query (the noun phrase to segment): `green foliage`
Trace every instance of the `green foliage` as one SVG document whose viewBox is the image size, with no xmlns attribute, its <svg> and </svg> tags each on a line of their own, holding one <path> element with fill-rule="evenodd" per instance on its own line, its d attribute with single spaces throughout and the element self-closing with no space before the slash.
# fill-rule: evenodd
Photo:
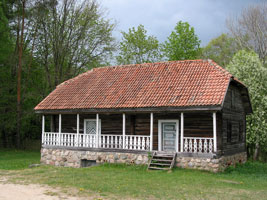
<svg viewBox="0 0 267 200">
<path fill-rule="evenodd" d="M 194 28 L 192 27 L 186 22 L 179 21 L 176 26 L 174 30 L 168 38 L 168 39 L 163 46 L 163 50 L 168 60 L 180 60 L 191 59 L 195 59 L 199 56 L 200 50 L 200 41 L 198 37 L 195 33 Z"/>
<path fill-rule="evenodd" d="M 1 136 L 4 134 L 10 133 L 14 131 L 16 127 L 16 121 L 14 120 L 16 117 L 16 92 L 15 88 L 16 84 L 14 77 L 14 72 L 12 66 L 11 68 L 12 63 L 10 60 L 12 53 L 14 45 L 13 45 L 8 24 L 8 21 L 3 10 L 2 2 L 0 2 L 0 59 L 0 92 L 1 96 L 0 101 L 0 145 L 2 140 L 3 140 Z"/>
<path fill-rule="evenodd" d="M 221 34 L 220 36 L 211 40 L 207 46 L 202 49 L 202 57 L 206 59 L 211 59 L 215 61 L 218 64 L 223 67 L 226 67 L 229 63 L 231 60 L 233 56 L 238 50 L 237 44 L 236 44 L 234 39 L 230 37 L 226 34 Z"/>
<path fill-rule="evenodd" d="M 253 52 L 249 52 L 244 50 L 241 50 L 235 55 L 230 63 L 226 68 L 247 86 L 249 91 L 251 103 L 252 103 L 253 114 L 247 116 L 247 143 L 250 148 L 254 148 L 258 144 L 260 148 L 263 152 L 267 153 L 267 68 L 264 67 L 257 54 Z"/>
<path fill-rule="evenodd" d="M 123 37 L 119 47 L 119 55 L 116 57 L 118 64 L 135 64 L 153 62 L 159 61 L 161 59 L 160 46 L 158 40 L 153 36 L 147 36 L 147 32 L 144 27 L 143 25 L 139 25 L 136 30 L 134 27 L 129 29 L 129 33 L 123 32 L 122 33 Z"/>
<path fill-rule="evenodd" d="M 4 63 L 6 62 L 9 55 L 11 51 L 11 43 L 10 36 L 9 32 L 8 21 L 5 15 L 2 7 L 2 3 L 0 2 L 0 37 L 0 66 L 1 68 L 4 67 Z"/>
</svg>

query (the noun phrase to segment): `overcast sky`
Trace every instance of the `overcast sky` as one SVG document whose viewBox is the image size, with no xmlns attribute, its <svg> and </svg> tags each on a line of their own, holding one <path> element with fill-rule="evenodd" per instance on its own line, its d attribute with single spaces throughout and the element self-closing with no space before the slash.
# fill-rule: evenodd
<svg viewBox="0 0 267 200">
<path fill-rule="evenodd" d="M 111 18 L 117 22 L 117 27 L 115 33 L 114 32 L 116 39 L 121 37 L 120 31 L 128 32 L 128 29 L 132 27 L 136 27 L 140 24 L 143 24 L 149 35 L 156 36 L 160 42 L 165 41 L 179 20 L 186 21 L 195 28 L 195 31 L 201 41 L 202 46 L 207 44 L 212 39 L 227 31 L 225 25 L 225 21 L 228 16 L 236 16 L 244 8 L 251 4 L 262 2 L 265 0 L 100 0 L 102 7 L 108 11 L 108 18 Z"/>
</svg>

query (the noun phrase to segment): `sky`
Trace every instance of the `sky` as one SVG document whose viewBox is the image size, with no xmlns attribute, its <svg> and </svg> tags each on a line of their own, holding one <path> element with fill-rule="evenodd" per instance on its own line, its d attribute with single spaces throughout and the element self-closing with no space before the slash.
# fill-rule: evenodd
<svg viewBox="0 0 267 200">
<path fill-rule="evenodd" d="M 117 25 L 114 35 L 119 41 L 121 37 L 121 31 L 128 32 L 129 28 L 136 27 L 140 24 L 143 24 L 149 36 L 150 35 L 156 36 L 159 41 L 164 42 L 174 29 L 177 22 L 181 20 L 188 23 L 194 27 L 196 33 L 201 41 L 201 46 L 205 46 L 212 39 L 227 31 L 225 23 L 226 19 L 230 16 L 235 17 L 240 13 L 242 9 L 254 3 L 259 3 L 265 0 L 100 0 L 101 7 L 106 11 L 107 17 L 115 21 Z"/>
</svg>

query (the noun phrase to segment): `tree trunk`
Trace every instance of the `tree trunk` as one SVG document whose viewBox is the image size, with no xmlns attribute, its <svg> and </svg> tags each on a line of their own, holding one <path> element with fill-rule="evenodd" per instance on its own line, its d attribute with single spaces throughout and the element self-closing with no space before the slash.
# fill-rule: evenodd
<svg viewBox="0 0 267 200">
<path fill-rule="evenodd" d="M 260 146 L 259 148 L 259 143 L 257 142 L 256 144 L 254 153 L 253 158 L 254 161 L 258 160 L 259 156 L 259 152 Z"/>
<path fill-rule="evenodd" d="M 24 27 L 25 9 L 25 0 L 22 0 L 22 24 L 20 36 L 19 51 L 18 69 L 17 78 L 17 124 L 16 143 L 16 147 L 19 148 L 21 147 L 21 118 L 22 114 L 21 103 L 21 83 L 22 65 L 23 46 L 23 39 Z"/>
</svg>

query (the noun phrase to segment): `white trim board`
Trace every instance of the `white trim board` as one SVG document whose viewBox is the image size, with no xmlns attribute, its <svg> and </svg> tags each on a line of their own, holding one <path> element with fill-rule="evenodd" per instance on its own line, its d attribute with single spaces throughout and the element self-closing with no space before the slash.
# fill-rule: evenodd
<svg viewBox="0 0 267 200">
<path fill-rule="evenodd" d="M 162 129 L 161 131 L 162 123 L 165 122 L 175 122 L 176 124 L 176 143 L 175 148 L 177 153 L 178 152 L 179 136 L 179 120 L 175 119 L 167 119 L 161 120 L 163 119 L 159 120 L 158 121 L 158 151 L 162 151 Z"/>
</svg>

